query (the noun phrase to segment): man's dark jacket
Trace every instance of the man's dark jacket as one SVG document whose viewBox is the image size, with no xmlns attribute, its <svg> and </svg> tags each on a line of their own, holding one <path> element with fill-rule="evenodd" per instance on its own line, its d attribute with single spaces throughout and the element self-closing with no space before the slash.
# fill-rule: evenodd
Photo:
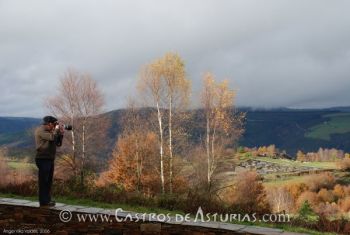
<svg viewBox="0 0 350 235">
<path fill-rule="evenodd" d="M 57 131 L 51 132 L 48 130 L 46 130 L 44 125 L 42 125 L 35 130 L 36 153 L 36 158 L 39 159 L 50 159 L 54 160 L 55 158 L 56 150 L 56 146 L 60 146 L 59 139 L 60 141 L 62 137 Z"/>
</svg>

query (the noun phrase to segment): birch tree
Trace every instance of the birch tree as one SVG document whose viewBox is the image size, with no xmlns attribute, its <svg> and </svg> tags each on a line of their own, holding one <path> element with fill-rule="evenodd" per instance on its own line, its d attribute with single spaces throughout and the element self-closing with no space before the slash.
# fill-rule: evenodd
<svg viewBox="0 0 350 235">
<path fill-rule="evenodd" d="M 83 74 L 71 69 L 70 69 L 61 77 L 57 93 L 53 96 L 48 98 L 46 104 L 47 108 L 56 116 L 61 120 L 73 125 L 73 129 L 71 132 L 71 137 L 69 143 L 65 139 L 66 145 L 71 146 L 71 154 L 67 154 L 62 158 L 68 166 L 72 168 L 76 176 L 80 172 L 81 182 L 83 184 L 87 161 L 91 161 L 93 157 L 97 154 L 97 146 L 103 146 L 97 142 L 101 141 L 106 132 L 108 124 L 106 120 L 100 116 L 104 103 L 104 98 L 102 93 L 98 87 L 96 82 L 87 74 Z"/>
<path fill-rule="evenodd" d="M 206 73 L 203 78 L 203 88 L 201 94 L 201 103 L 204 110 L 206 128 L 205 135 L 206 135 L 205 142 L 207 166 L 207 178 L 208 190 L 210 191 L 212 184 L 212 178 L 217 166 L 218 160 L 222 155 L 222 151 L 227 143 L 233 142 L 238 139 L 243 132 L 242 123 L 244 116 L 242 113 L 238 113 L 234 114 L 234 99 L 236 94 L 235 91 L 230 89 L 228 85 L 228 81 L 224 81 L 220 83 L 216 82 L 213 75 L 210 73 Z"/>
<path fill-rule="evenodd" d="M 151 103 L 150 101 L 151 106 L 156 107 L 157 113 L 157 118 L 159 134 L 159 141 L 161 173 L 162 192 L 165 193 L 165 150 L 167 150 L 169 166 L 167 168 L 169 172 L 169 193 L 173 193 L 174 167 L 174 126 L 175 122 L 179 121 L 180 114 L 187 108 L 190 91 L 190 83 L 185 74 L 184 63 L 178 54 L 168 53 L 163 57 L 156 60 L 142 69 L 140 80 L 138 86 L 143 97 L 150 97 Z M 167 148 L 166 148 L 166 140 L 167 142 Z"/>
<path fill-rule="evenodd" d="M 87 74 L 83 74 L 85 75 L 81 75 L 79 83 L 80 85 L 79 94 L 77 102 L 78 116 L 81 123 L 81 163 L 82 167 L 81 176 L 81 182 L 84 182 L 84 173 L 87 155 L 88 148 L 94 146 L 92 143 L 94 140 L 104 134 L 106 129 L 100 124 L 102 124 L 101 119 L 97 116 L 102 113 L 102 108 L 104 104 L 104 98 L 95 81 Z"/>
<path fill-rule="evenodd" d="M 290 212 L 292 209 L 294 205 L 293 206 L 294 203 L 292 195 L 290 194 L 286 188 L 282 187 L 272 187 L 267 190 L 268 200 L 272 209 L 274 213 L 280 213 L 284 211 Z"/>
<path fill-rule="evenodd" d="M 173 138 L 173 126 L 174 120 L 173 116 L 178 112 L 184 110 L 187 106 L 190 93 L 190 83 L 185 74 L 185 70 L 184 63 L 179 55 L 171 53 L 167 53 L 160 61 L 161 66 L 159 67 L 161 76 L 164 80 L 166 100 L 167 104 L 168 114 L 168 133 L 169 137 L 168 141 L 169 155 L 169 192 L 172 193 L 173 191 L 173 168 L 174 170 L 173 161 L 174 157 Z"/>
<path fill-rule="evenodd" d="M 63 120 L 75 126 L 75 123 L 78 117 L 77 112 L 78 95 L 77 91 L 79 90 L 79 73 L 71 69 L 68 69 L 61 78 L 59 82 L 58 91 L 56 95 L 48 98 L 46 101 L 46 108 L 55 116 L 59 117 Z M 78 174 L 77 151 L 76 135 L 75 134 L 76 129 L 75 128 L 70 132 L 71 136 L 70 141 L 71 150 L 71 154 L 68 158 L 66 154 L 62 159 L 73 171 L 75 176 Z"/>
<path fill-rule="evenodd" d="M 157 112 L 158 133 L 159 137 L 159 144 L 160 166 L 160 176 L 162 193 L 165 193 L 165 188 L 164 165 L 164 130 L 163 123 L 162 98 L 164 94 L 164 87 L 161 78 L 161 74 L 159 70 L 160 65 L 159 61 L 156 61 L 144 67 L 141 69 L 140 79 L 138 83 L 138 88 L 141 93 L 141 96 L 145 98 L 145 100 L 149 100 L 149 104 L 152 106 L 155 105 Z"/>
</svg>

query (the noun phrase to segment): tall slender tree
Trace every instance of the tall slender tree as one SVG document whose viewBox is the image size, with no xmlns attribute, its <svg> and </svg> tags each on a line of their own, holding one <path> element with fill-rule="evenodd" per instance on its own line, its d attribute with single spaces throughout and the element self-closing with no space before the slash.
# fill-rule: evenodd
<svg viewBox="0 0 350 235">
<path fill-rule="evenodd" d="M 212 185 L 212 181 L 213 175 L 217 167 L 218 160 L 222 155 L 226 144 L 231 143 L 238 139 L 243 132 L 243 127 L 242 127 L 244 115 L 245 114 L 236 112 L 235 113 L 234 104 L 235 91 L 230 89 L 226 80 L 220 83 L 215 81 L 214 76 L 210 73 L 206 73 L 203 78 L 203 88 L 201 94 L 201 103 L 204 110 L 206 129 L 206 137 L 205 142 L 207 166 L 207 179 L 208 189 L 210 192 Z"/>
<path fill-rule="evenodd" d="M 61 78 L 56 94 L 48 98 L 46 104 L 47 108 L 55 115 L 65 122 L 73 124 L 73 130 L 71 133 L 70 143 L 66 144 L 71 147 L 71 153 L 65 155 L 66 157 L 61 159 L 64 159 L 68 166 L 72 168 L 76 176 L 80 173 L 82 185 L 84 182 L 84 173 L 86 169 L 86 163 L 91 161 L 94 155 L 97 154 L 97 146 L 104 146 L 97 143 L 102 140 L 108 125 L 107 121 L 100 116 L 103 110 L 104 100 L 103 95 L 96 82 L 92 79 L 90 75 L 80 73 L 72 69 L 68 69 Z"/>
<path fill-rule="evenodd" d="M 150 97 L 151 102 L 149 104 L 157 109 L 157 115 L 160 144 L 159 143 L 160 151 L 161 178 L 162 192 L 165 193 L 165 160 L 168 160 L 169 166 L 167 169 L 169 170 L 169 191 L 171 194 L 173 190 L 174 168 L 174 124 L 179 121 L 181 112 L 184 111 L 188 104 L 190 92 L 190 82 L 186 77 L 184 63 L 178 54 L 171 53 L 167 53 L 163 57 L 156 60 L 142 69 L 140 80 L 138 85 L 143 97 Z M 165 150 L 167 150 L 168 155 L 168 159 L 165 159 Z M 167 148 L 165 148 L 165 143 L 167 140 Z"/>
<path fill-rule="evenodd" d="M 55 115 L 59 117 L 65 121 L 70 123 L 74 126 L 77 119 L 77 113 L 78 93 L 76 92 L 79 88 L 79 73 L 72 69 L 68 69 L 61 78 L 59 82 L 58 90 L 57 94 L 46 99 L 46 106 L 49 111 Z M 70 166 L 74 173 L 74 176 L 78 174 L 77 152 L 76 129 L 74 129 L 70 132 L 71 136 L 70 142 L 71 149 L 71 153 L 70 157 L 64 157 L 62 158 L 68 166 Z"/>
<path fill-rule="evenodd" d="M 164 165 L 164 134 L 163 117 L 162 104 L 163 106 L 162 98 L 164 94 L 164 88 L 159 70 L 160 64 L 158 60 L 152 63 L 143 67 L 141 71 L 140 78 L 138 84 L 138 88 L 141 94 L 141 95 L 148 104 L 146 105 L 156 106 L 157 114 L 158 131 L 159 139 L 160 164 L 160 176 L 162 193 L 165 193 L 165 188 Z"/>
<path fill-rule="evenodd" d="M 171 53 L 167 53 L 161 60 L 160 72 L 164 80 L 165 90 L 168 112 L 168 133 L 169 137 L 168 141 L 169 155 L 169 192 L 172 193 L 173 191 L 173 172 L 174 168 L 173 164 L 174 154 L 173 137 L 174 115 L 178 114 L 187 107 L 189 99 L 190 91 L 190 81 L 186 78 L 184 62 L 183 61 L 178 54 Z"/>
</svg>

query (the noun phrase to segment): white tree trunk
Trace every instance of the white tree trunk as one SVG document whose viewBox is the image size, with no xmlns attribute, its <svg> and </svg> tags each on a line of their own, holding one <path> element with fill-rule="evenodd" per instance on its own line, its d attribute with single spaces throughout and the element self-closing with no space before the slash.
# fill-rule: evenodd
<svg viewBox="0 0 350 235">
<path fill-rule="evenodd" d="M 210 181 L 209 189 L 210 191 L 212 180 L 212 176 L 215 170 L 216 166 L 215 148 L 216 129 L 215 124 L 214 124 L 212 136 L 211 141 L 211 148 L 210 165 L 210 169 L 209 173 Z"/>
<path fill-rule="evenodd" d="M 165 188 L 164 171 L 164 165 L 163 148 L 163 134 L 162 123 L 162 119 L 159 106 L 159 104 L 157 101 L 157 105 L 158 121 L 159 125 L 160 141 L 160 171 L 161 183 L 162 191 L 163 195 L 165 192 Z"/>
<path fill-rule="evenodd" d="M 85 158 L 86 156 L 85 157 L 86 152 L 85 143 L 85 138 L 86 132 L 85 127 L 86 129 L 85 124 L 86 126 L 85 120 L 83 121 L 82 132 L 82 159 L 81 176 L 81 182 L 83 185 L 84 178 Z"/>
<path fill-rule="evenodd" d="M 141 181 L 141 162 L 139 154 L 139 147 L 137 139 L 135 144 L 136 150 L 136 166 L 137 170 L 136 168 L 137 180 L 137 191 L 140 191 Z"/>
<path fill-rule="evenodd" d="M 173 159 L 172 142 L 172 98 L 170 95 L 169 104 L 169 178 L 169 190 L 170 194 L 172 194 L 173 188 Z"/>
<path fill-rule="evenodd" d="M 206 134 L 206 143 L 207 161 L 207 174 L 208 188 L 210 188 L 211 182 L 211 173 L 210 175 L 211 170 L 209 169 L 211 169 L 210 152 L 210 130 L 209 115 L 207 112 Z"/>
<path fill-rule="evenodd" d="M 73 156 L 72 157 L 74 169 L 74 175 L 77 176 L 77 171 L 75 165 L 76 167 L 76 144 L 75 139 L 74 122 L 74 114 L 73 112 L 71 119 L 71 123 L 73 127 L 72 131 L 71 129 L 72 146 L 72 152 Z"/>
</svg>

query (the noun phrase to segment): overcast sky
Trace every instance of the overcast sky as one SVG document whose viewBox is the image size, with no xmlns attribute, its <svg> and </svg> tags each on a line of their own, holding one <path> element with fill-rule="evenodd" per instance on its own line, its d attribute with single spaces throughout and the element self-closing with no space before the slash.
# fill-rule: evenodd
<svg viewBox="0 0 350 235">
<path fill-rule="evenodd" d="M 141 0 L 137 1 L 77 0 L 38 1 L 34 0 L 0 0 L 0 79 L 1 83 L 0 116 L 20 116 L 39 117 L 47 113 L 43 105 L 44 98 L 54 94 L 60 77 L 68 67 L 91 74 L 106 96 L 106 111 L 125 107 L 126 98 L 135 91 L 135 83 L 141 66 L 170 51 L 179 53 L 185 62 L 187 74 L 193 85 L 193 98 L 198 97 L 203 74 L 210 70 L 219 80 L 228 79 L 232 88 L 238 89 L 237 102 L 238 106 L 312 108 L 350 105 L 350 1 L 332 0 L 258 0 L 254 1 L 246 0 L 172 0 Z"/>
</svg>

